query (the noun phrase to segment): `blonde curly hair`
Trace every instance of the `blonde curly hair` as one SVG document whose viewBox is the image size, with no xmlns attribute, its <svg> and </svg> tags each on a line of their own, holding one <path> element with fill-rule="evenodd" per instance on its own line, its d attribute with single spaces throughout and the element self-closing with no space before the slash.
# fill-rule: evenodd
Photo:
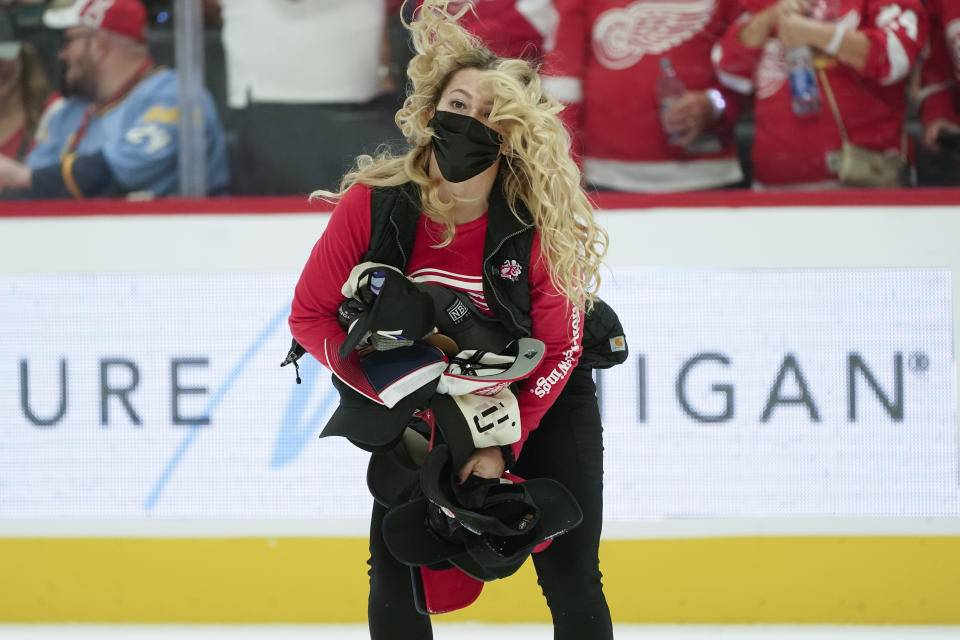
<svg viewBox="0 0 960 640">
<path fill-rule="evenodd" d="M 456 230 L 451 216 L 447 214 L 456 201 L 444 201 L 438 188 L 441 179 L 428 176 L 433 130 L 426 125 L 435 111 L 444 88 L 455 73 L 468 67 L 483 71 L 480 87 L 494 98 L 488 121 L 501 129 L 508 151 L 504 156 L 503 185 L 508 205 L 517 217 L 517 201 L 527 206 L 540 237 L 542 257 L 546 260 L 552 284 L 576 307 L 591 307 L 600 283 L 600 266 L 608 244 L 608 234 L 595 223 L 593 208 L 580 184 L 580 171 L 570 156 L 570 137 L 557 115 L 563 105 L 544 94 L 537 71 L 524 60 L 498 58 L 456 22 L 471 6 L 452 14 L 448 9 L 451 0 L 425 0 L 411 23 L 405 25 L 410 31 L 416 54 L 408 65 L 407 75 L 411 85 L 402 108 L 397 112 L 394 120 L 413 147 L 401 157 L 383 151 L 377 157 L 359 156 L 355 168 L 344 176 L 338 192 L 319 190 L 312 195 L 337 200 L 354 184 L 394 186 L 412 181 L 419 185 L 425 215 L 447 227 L 439 247 L 449 244 Z"/>
</svg>

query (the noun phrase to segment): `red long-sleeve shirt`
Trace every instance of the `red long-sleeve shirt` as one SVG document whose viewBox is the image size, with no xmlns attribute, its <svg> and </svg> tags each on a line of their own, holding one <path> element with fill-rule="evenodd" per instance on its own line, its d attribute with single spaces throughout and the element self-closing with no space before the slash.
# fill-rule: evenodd
<svg viewBox="0 0 960 640">
<path fill-rule="evenodd" d="M 837 123 L 825 97 L 820 111 L 814 115 L 798 116 L 793 112 L 784 48 L 779 39 L 771 38 L 761 47 L 752 50 L 739 42 L 739 33 L 753 16 L 747 12 L 727 33 L 716 48 L 713 59 L 721 79 L 729 87 L 742 93 L 755 95 L 754 142 L 752 152 L 755 180 L 762 184 L 772 185 L 822 182 L 836 179 L 835 164 L 842 145 Z M 905 82 L 912 66 L 917 60 L 927 40 L 928 26 L 927 15 L 920 0 L 839 0 L 839 19 L 851 30 L 855 29 L 866 35 L 870 44 L 865 69 L 861 72 L 835 60 L 825 61 L 825 71 L 851 142 L 878 151 L 899 151 L 901 144 L 901 133 L 906 110 Z M 774 4 L 774 0 L 755 0 L 749 4 L 754 10 Z"/>
<path fill-rule="evenodd" d="M 324 232 L 316 244 L 305 266 L 295 290 L 289 324 L 293 337 L 319 361 L 352 387 L 374 399 L 359 367 L 358 357 L 354 352 L 344 361 L 336 353 L 346 334 L 337 322 L 337 308 L 344 299 L 340 288 L 368 248 L 371 231 L 371 188 L 355 184 L 336 207 Z M 518 457 L 526 437 L 537 425 L 567 382 L 568 373 L 579 361 L 582 338 L 582 314 L 551 284 L 545 260 L 541 259 L 539 235 L 535 235 L 531 252 L 529 280 L 533 336 L 545 344 L 545 358 L 522 388 L 518 398 L 521 422 L 521 439 L 512 445 L 514 456 Z M 407 267 L 407 274 L 417 281 L 435 282 L 467 292 L 480 309 L 488 312 L 481 283 L 483 255 L 487 216 L 458 226 L 452 243 L 442 248 L 434 248 L 441 238 L 444 227 L 420 215 L 414 249 Z"/>
</svg>

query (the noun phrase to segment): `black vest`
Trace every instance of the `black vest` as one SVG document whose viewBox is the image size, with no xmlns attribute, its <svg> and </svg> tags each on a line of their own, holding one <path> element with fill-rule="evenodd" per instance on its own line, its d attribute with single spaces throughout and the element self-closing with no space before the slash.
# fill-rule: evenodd
<svg viewBox="0 0 960 640">
<path fill-rule="evenodd" d="M 524 221 L 518 220 L 507 204 L 499 177 L 492 188 L 488 206 L 488 220 L 483 254 L 482 281 L 484 297 L 491 310 L 513 337 L 530 337 L 532 330 L 529 284 L 530 256 L 534 234 L 532 216 L 522 203 L 518 203 L 518 213 Z M 371 203 L 371 235 L 369 249 L 360 260 L 388 264 L 406 272 L 414 246 L 418 221 L 422 211 L 419 185 L 409 182 L 395 187 L 377 187 L 372 190 Z"/>
<path fill-rule="evenodd" d="M 535 230 L 530 213 L 522 202 L 518 203 L 518 213 L 525 222 L 520 221 L 508 207 L 499 176 L 491 192 L 488 208 L 488 221 L 485 239 L 482 282 L 485 301 L 512 338 L 532 336 L 531 306 L 529 287 L 530 254 Z M 371 198 L 371 234 L 369 248 L 360 260 L 388 264 L 405 272 L 415 244 L 417 225 L 422 211 L 419 185 L 409 182 L 399 186 L 373 188 Z M 584 321 L 583 350 L 579 365 L 583 368 L 606 368 L 623 362 L 627 356 L 623 330 L 615 312 L 599 298 Z M 282 366 L 295 362 L 306 352 L 294 338 Z"/>
</svg>

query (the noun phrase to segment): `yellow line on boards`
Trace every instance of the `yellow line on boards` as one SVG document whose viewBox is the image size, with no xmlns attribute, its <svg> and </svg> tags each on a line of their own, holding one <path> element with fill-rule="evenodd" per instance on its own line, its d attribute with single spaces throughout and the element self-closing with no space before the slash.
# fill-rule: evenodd
<svg viewBox="0 0 960 640">
<path fill-rule="evenodd" d="M 358 622 L 366 620 L 367 542 L 359 538 L 0 538 L 0 622 L 289 622 L 293 623 Z M 837 537 L 833 536 L 616 540 L 603 541 L 600 561 L 608 600 L 615 622 L 744 623 L 754 622 L 940 624 L 960 624 L 960 537 Z M 494 622 L 550 621 L 529 561 L 514 577 L 487 584 L 478 602 L 465 610 L 438 617 L 442 620 L 482 620 Z"/>
</svg>

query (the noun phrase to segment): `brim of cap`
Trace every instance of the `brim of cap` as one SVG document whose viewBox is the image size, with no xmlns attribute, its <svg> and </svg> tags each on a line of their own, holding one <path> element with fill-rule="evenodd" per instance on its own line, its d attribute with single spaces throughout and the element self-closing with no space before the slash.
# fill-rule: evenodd
<svg viewBox="0 0 960 640">
<path fill-rule="evenodd" d="M 488 554 L 482 550 L 486 547 L 486 541 L 479 536 L 466 545 L 466 553 L 450 558 L 450 562 L 468 575 L 478 580 L 490 581 L 507 577 L 515 573 L 526 561 L 531 552 L 513 554 L 508 557 L 499 555 L 491 549 Z"/>
<path fill-rule="evenodd" d="M 418 611 L 425 615 L 445 613 L 463 608 L 473 603 L 479 596 L 483 587 L 483 582 L 472 578 L 456 567 L 439 570 L 426 567 L 410 567 L 411 576 L 414 587 L 414 603 Z"/>
<path fill-rule="evenodd" d="M 16 59 L 19 55 L 23 46 L 20 42 L 12 41 L 7 42 L 0 42 L 0 60 L 5 61 L 11 61 Z"/>
<path fill-rule="evenodd" d="M 58 30 L 68 29 L 80 25 L 79 17 L 83 4 L 82 0 L 78 0 L 70 6 L 46 10 L 43 14 L 43 24 L 48 28 Z"/>
<path fill-rule="evenodd" d="M 362 337 L 366 335 L 372 323 L 370 311 L 366 311 L 360 315 L 351 327 L 338 351 L 340 358 L 344 359 L 348 358 L 350 354 L 356 347 Z"/>
<path fill-rule="evenodd" d="M 437 394 L 431 399 L 430 407 L 434 414 L 436 426 L 442 439 L 437 441 L 444 443 L 449 450 L 448 454 L 454 468 L 460 469 L 475 449 L 469 426 L 466 422 L 466 418 L 453 397 L 442 394 Z M 428 462 L 438 447 L 427 456 Z"/>
<path fill-rule="evenodd" d="M 522 565 L 527 557 L 511 558 L 509 562 L 503 563 L 492 569 L 485 567 L 472 557 L 464 544 L 451 542 L 440 537 L 428 528 L 425 523 L 430 502 L 424 497 L 389 510 L 384 518 L 383 525 L 383 539 L 389 551 L 399 562 L 414 567 L 434 565 L 441 562 L 449 562 L 473 579 L 486 582 L 510 575 Z"/>
<path fill-rule="evenodd" d="M 497 391 L 501 390 L 511 383 L 527 378 L 537 369 L 545 354 L 545 346 L 543 342 L 532 338 L 520 338 L 514 344 L 510 351 L 516 349 L 517 356 L 507 369 L 497 371 L 488 375 L 474 376 L 445 373 L 443 377 L 443 384 L 447 394 L 458 395 L 473 393 Z"/>
<path fill-rule="evenodd" d="M 460 350 L 456 342 L 451 338 L 441 333 L 434 333 L 423 338 L 422 341 L 432 345 L 441 350 L 446 356 L 455 356 Z"/>
<path fill-rule="evenodd" d="M 343 436 L 362 449 L 368 451 L 389 451 L 400 440 L 403 431 L 412 418 L 414 411 L 424 404 L 435 388 L 435 381 L 401 400 L 392 409 L 376 403 L 351 388 L 334 375 L 333 383 L 340 394 L 341 402 L 324 427 L 319 437 Z"/>
<path fill-rule="evenodd" d="M 384 517 L 382 528 L 384 542 L 393 556 L 402 563 L 412 566 L 431 565 L 466 553 L 464 545 L 442 538 L 431 530 L 427 524 L 428 510 L 431 506 L 427 497 L 421 497 L 390 509 Z"/>
<path fill-rule="evenodd" d="M 359 365 L 367 381 L 380 400 L 388 407 L 394 407 L 411 394 L 415 394 L 426 385 L 434 383 L 431 389 L 435 389 L 440 377 L 447 366 L 447 359 L 437 347 L 418 341 L 410 345 L 382 351 L 375 350 L 359 359 Z"/>
</svg>

